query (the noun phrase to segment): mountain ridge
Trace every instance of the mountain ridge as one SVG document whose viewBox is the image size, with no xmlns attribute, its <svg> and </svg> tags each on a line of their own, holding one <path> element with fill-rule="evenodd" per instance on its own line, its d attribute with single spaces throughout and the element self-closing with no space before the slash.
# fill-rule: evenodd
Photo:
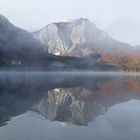
<svg viewBox="0 0 140 140">
<path fill-rule="evenodd" d="M 92 53 L 96 53 L 101 55 L 100 61 L 104 63 L 117 65 L 123 69 L 138 70 L 140 70 L 140 48 L 137 47 L 137 49 L 133 46 L 130 45 L 130 44 L 119 41 L 116 40 L 111 37 L 105 32 L 101 30 L 93 23 L 89 20 L 85 18 L 79 18 L 81 19 L 77 19 L 70 22 L 63 22 L 53 23 L 46 26 L 40 30 L 33 33 L 34 37 L 44 44 L 45 48 L 46 49 L 47 49 L 49 53 L 56 55 L 63 56 L 69 56 L 80 57 L 91 54 Z"/>
<path fill-rule="evenodd" d="M 81 18 L 70 22 L 61 22 L 49 24 L 47 26 L 40 30 L 33 33 L 36 39 L 40 40 L 42 43 L 48 47 L 48 51 L 51 53 L 55 53 L 55 52 L 59 51 L 63 54 L 71 48 L 76 46 L 74 45 L 80 45 L 87 42 L 92 42 L 93 38 L 95 38 L 94 40 L 98 41 L 99 40 L 108 36 L 107 33 L 104 32 L 98 29 L 93 22 L 91 25 L 89 20 L 85 18 Z M 96 32 L 96 36 L 92 36 L 92 32 Z M 52 39 L 55 38 L 55 40 Z M 52 42 L 53 40 L 53 44 Z M 60 50 L 59 48 L 60 46 Z M 62 52 L 61 50 L 62 48 Z"/>
<path fill-rule="evenodd" d="M 97 70 L 104 71 L 111 70 L 117 70 L 115 71 L 121 70 L 140 71 L 140 50 L 137 46 L 136 50 L 128 44 L 117 41 L 111 38 L 108 34 L 101 30 L 97 28 L 95 24 L 90 22 L 88 19 L 82 18 L 75 20 L 72 22 L 63 22 L 50 24 L 38 32 L 33 33 L 33 34 L 25 30 L 19 28 L 10 23 L 8 19 L 1 15 L 0 16 L 0 67 L 2 68 L 4 67 L 17 69 L 18 67 L 22 70 L 26 69 L 37 70 Z M 42 39 L 44 43 L 39 40 Z M 43 39 L 41 38 L 43 34 Z"/>
<path fill-rule="evenodd" d="M 96 62 L 98 58 L 99 55 L 94 53 L 95 54 L 85 56 L 83 57 L 63 56 L 57 56 L 53 54 L 48 53 L 48 52 L 49 51 L 44 49 L 44 45 L 42 43 L 35 39 L 31 33 L 19 28 L 15 26 L 6 19 L 5 17 L 1 16 L 0 18 L 2 24 L 0 26 L 0 69 L 3 70 L 17 70 L 22 71 L 26 70 L 31 71 L 56 71 L 60 70 L 61 71 L 66 70 L 64 71 L 77 70 L 84 70 L 88 69 L 97 70 L 101 70 L 102 68 L 101 64 L 97 64 Z M 107 65 L 106 68 L 109 69 L 115 68 L 113 66 Z M 91 62 L 89 63 L 86 62 L 90 60 Z"/>
</svg>

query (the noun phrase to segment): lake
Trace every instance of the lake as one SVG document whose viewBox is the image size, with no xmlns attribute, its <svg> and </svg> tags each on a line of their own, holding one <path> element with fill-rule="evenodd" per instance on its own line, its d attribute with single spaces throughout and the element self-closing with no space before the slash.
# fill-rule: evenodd
<svg viewBox="0 0 140 140">
<path fill-rule="evenodd" d="M 140 140 L 140 74 L 138 73 L 96 72 L 55 72 L 50 73 L 42 72 L 0 72 L 0 140 L 133 140 Z"/>
</svg>

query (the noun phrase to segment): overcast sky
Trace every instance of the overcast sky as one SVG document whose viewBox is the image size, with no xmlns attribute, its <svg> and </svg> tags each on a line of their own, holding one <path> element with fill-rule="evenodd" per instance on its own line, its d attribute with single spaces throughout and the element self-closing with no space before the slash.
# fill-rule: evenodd
<svg viewBox="0 0 140 140">
<path fill-rule="evenodd" d="M 68 19 L 75 19 L 81 17 L 89 18 L 92 22 L 93 22 L 100 28 L 108 32 L 108 34 L 118 40 L 126 42 L 135 45 L 140 44 L 140 0 L 0 0 L 0 13 L 6 16 L 12 23 L 29 31 L 33 31 L 41 28 L 48 24 L 48 23 L 60 21 L 64 21 Z"/>
</svg>

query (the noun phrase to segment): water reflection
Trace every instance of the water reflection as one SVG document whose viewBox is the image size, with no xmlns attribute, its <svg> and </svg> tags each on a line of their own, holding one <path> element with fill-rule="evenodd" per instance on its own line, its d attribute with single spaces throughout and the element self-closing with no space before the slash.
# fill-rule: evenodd
<svg viewBox="0 0 140 140">
<path fill-rule="evenodd" d="M 0 124 L 1 126 L 5 125 L 8 120 L 13 117 L 24 113 L 30 110 L 31 111 L 37 112 L 43 116 L 47 119 L 63 122 L 67 124 L 84 125 L 88 125 L 89 123 L 94 121 L 96 117 L 107 112 L 108 109 L 113 106 L 130 100 L 135 99 L 140 100 L 140 78 L 137 76 L 129 76 L 99 75 L 92 74 L 88 75 L 62 74 L 55 73 L 57 74 L 35 73 L 22 73 L 24 74 L 19 73 L 9 74 L 5 74 L 0 74 Z"/>
</svg>

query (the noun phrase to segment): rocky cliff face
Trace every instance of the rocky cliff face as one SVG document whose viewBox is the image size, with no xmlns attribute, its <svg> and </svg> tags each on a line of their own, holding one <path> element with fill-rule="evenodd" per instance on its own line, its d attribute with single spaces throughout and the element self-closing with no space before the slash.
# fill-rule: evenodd
<svg viewBox="0 0 140 140">
<path fill-rule="evenodd" d="M 22 29 L 16 27 L 12 24 L 4 16 L 0 15 L 0 67 L 7 67 L 11 66 L 17 68 L 18 65 L 21 69 L 26 67 L 28 68 L 30 67 L 34 69 L 44 70 L 48 69 L 53 70 L 98 70 L 106 71 L 109 70 L 121 70 L 119 69 L 127 70 L 140 71 L 140 62 L 139 64 L 140 56 L 140 50 L 137 46 L 136 49 L 129 45 L 115 40 L 111 38 L 104 32 L 99 29 L 91 22 L 87 19 L 82 18 L 75 20 L 72 22 L 63 22 L 50 24 L 44 28 L 32 34 Z M 96 58 L 93 56 L 99 56 Z M 20 67 L 22 64 L 22 68 Z M 50 52 L 51 54 L 47 53 Z"/>
<path fill-rule="evenodd" d="M 46 47 L 50 53 L 61 55 L 65 55 L 70 53 L 72 49 L 78 46 L 81 46 L 82 44 L 90 42 L 95 43 L 104 39 L 108 38 L 108 37 L 107 33 L 104 32 L 99 29 L 92 23 L 87 19 L 81 18 L 76 20 L 75 20 L 72 22 L 66 22 L 54 23 L 50 24 L 44 28 L 34 33 L 35 38 L 42 42 Z M 88 52 L 91 53 L 93 52 Z"/>
<path fill-rule="evenodd" d="M 81 18 L 76 20 L 75 20 L 72 22 L 66 22 L 54 23 L 50 24 L 44 28 L 38 31 L 33 33 L 34 37 L 44 44 L 47 47 L 44 49 L 48 49 L 49 52 L 54 54 L 61 55 L 81 56 L 89 54 L 94 52 L 109 52 L 109 53 L 113 51 L 116 46 L 117 49 L 121 49 L 121 50 L 125 48 L 130 47 L 130 45 L 117 41 L 108 36 L 109 35 L 105 32 L 96 27 L 96 25 L 88 20 L 88 19 Z M 121 52 L 120 50 L 119 53 Z"/>
<path fill-rule="evenodd" d="M 114 64 L 122 68 L 120 69 L 126 70 L 139 71 L 140 69 L 140 63 L 139 65 L 140 57 L 140 48 L 138 47 L 134 47 L 126 43 L 121 42 L 116 40 L 112 38 L 106 33 L 98 28 L 91 22 L 87 19 L 82 18 L 69 22 L 62 22 L 49 24 L 49 25 L 38 31 L 33 33 L 34 37 L 44 44 L 45 48 L 44 49 L 49 51 L 52 54 L 68 56 L 77 56 L 79 57 L 91 54 L 92 53 L 96 53 L 101 55 L 100 59 L 101 63 L 112 64 Z"/>
<path fill-rule="evenodd" d="M 41 70 L 78 70 L 86 68 L 87 69 L 94 69 L 101 70 L 101 66 L 96 67 L 96 62 L 99 57 L 99 55 L 98 54 L 88 55 L 84 57 L 78 58 L 80 57 L 59 57 L 52 54 L 49 54 L 47 49 L 45 49 L 45 44 L 46 43 L 41 43 L 36 39 L 34 38 L 32 34 L 22 29 L 16 27 L 12 24 L 4 16 L 0 15 L 0 67 L 4 69 L 9 67 L 12 69 L 18 69 L 18 68 L 22 70 L 28 68 L 26 69 Z M 80 37 L 78 36 L 76 41 L 75 38 L 74 32 L 72 36 L 71 33 L 67 35 L 66 33 L 73 32 L 77 29 L 71 30 L 77 25 L 75 24 L 85 24 L 83 23 L 82 23 L 83 19 L 80 23 L 76 23 L 79 21 L 75 21 L 75 23 L 66 23 L 66 26 L 64 23 L 54 24 L 49 25 L 47 31 L 48 29 L 48 35 L 46 34 L 47 32 L 43 30 L 44 34 L 44 42 L 45 42 L 45 38 L 48 42 L 50 40 L 52 50 L 57 49 L 61 50 L 61 52 L 65 52 L 71 49 L 71 44 L 85 42 L 85 38 L 84 34 Z M 89 20 L 85 20 L 86 23 Z M 65 26 L 65 29 L 63 29 L 63 26 Z M 70 38 L 69 40 L 70 36 L 71 34 L 71 40 Z M 66 27 L 69 26 L 69 28 Z M 90 38 L 87 39 L 90 40 Z M 90 61 L 91 63 L 88 62 Z"/>
</svg>

